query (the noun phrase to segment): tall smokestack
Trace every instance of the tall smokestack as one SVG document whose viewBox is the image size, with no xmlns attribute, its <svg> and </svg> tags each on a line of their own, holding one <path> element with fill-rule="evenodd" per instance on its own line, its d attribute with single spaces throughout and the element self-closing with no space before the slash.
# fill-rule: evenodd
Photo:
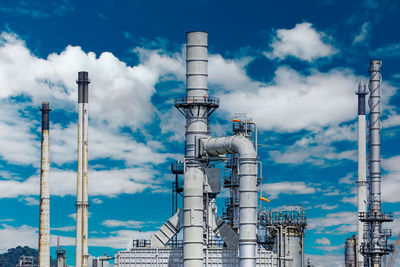
<svg viewBox="0 0 400 267">
<path fill-rule="evenodd" d="M 39 267 L 50 267 L 50 179 L 49 172 L 50 168 L 49 149 L 49 113 L 51 110 L 49 107 L 49 102 L 43 102 L 41 110 L 42 112 L 42 128 L 41 151 L 41 163 L 40 186 L 40 217 L 39 240 Z"/>
<path fill-rule="evenodd" d="M 366 127 L 365 104 L 365 98 L 367 94 L 366 87 L 362 80 L 359 84 L 356 94 L 358 97 L 358 169 L 357 192 L 358 214 L 367 212 L 367 165 L 366 156 Z M 357 232 L 358 230 L 357 239 L 357 256 L 358 266 L 364 266 L 364 257 L 361 253 L 361 247 L 366 229 L 366 223 L 358 219 Z"/>
<path fill-rule="evenodd" d="M 219 106 L 219 100 L 213 97 L 209 97 L 207 83 L 208 71 L 207 67 L 208 61 L 208 32 L 193 31 L 186 34 L 187 39 L 186 50 L 186 97 L 175 99 L 175 106 L 186 118 L 185 169 L 184 178 L 183 215 L 184 219 L 183 234 L 183 267 L 199 267 L 203 266 L 204 210 L 207 204 L 204 203 L 203 194 L 203 190 L 205 175 L 202 167 L 206 166 L 206 162 L 202 161 L 197 155 L 198 151 L 196 144 L 200 138 L 208 137 L 209 133 L 208 120 L 210 114 Z"/>
<path fill-rule="evenodd" d="M 79 111 L 78 132 L 78 160 L 77 183 L 77 200 L 76 207 L 77 205 L 76 220 L 76 252 L 75 267 L 88 267 L 88 189 L 88 86 L 90 82 L 88 76 L 88 72 L 79 72 L 77 81 L 78 87 L 78 107 Z"/>
<path fill-rule="evenodd" d="M 364 260 L 368 266 L 379 267 L 383 266 L 385 262 L 383 256 L 389 254 L 391 250 L 387 246 L 387 238 L 391 236 L 391 232 L 386 229 L 382 229 L 382 223 L 394 221 L 390 213 L 386 214 L 382 212 L 381 205 L 381 157 L 380 148 L 381 144 L 380 139 L 381 122 L 380 118 L 381 114 L 381 80 L 380 69 L 382 62 L 378 60 L 371 60 L 369 67 L 370 80 L 369 83 L 369 99 L 368 103 L 370 108 L 369 121 L 369 201 L 368 212 L 364 213 L 360 213 L 360 220 L 367 223 L 368 227 L 368 235 L 367 239 L 362 246 L 362 252 L 364 256 Z"/>
</svg>

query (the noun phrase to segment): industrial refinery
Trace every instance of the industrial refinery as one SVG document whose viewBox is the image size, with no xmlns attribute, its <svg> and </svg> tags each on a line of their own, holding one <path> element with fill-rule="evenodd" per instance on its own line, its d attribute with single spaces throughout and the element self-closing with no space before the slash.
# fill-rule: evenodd
<svg viewBox="0 0 400 267">
<path fill-rule="evenodd" d="M 186 121 L 184 158 L 171 164 L 171 173 L 176 176 L 172 188 L 172 209 L 174 213 L 150 239 L 132 239 L 129 247 L 111 256 L 100 257 L 89 262 L 88 194 L 90 190 L 88 186 L 88 154 L 90 150 L 88 133 L 89 73 L 85 71 L 78 72 L 78 165 L 77 169 L 76 212 L 75 267 L 102 266 L 104 261 L 114 260 L 114 266 L 124 267 L 133 266 L 173 266 L 196 267 L 208 266 L 273 267 L 305 267 L 313 264 L 304 257 L 304 241 L 308 224 L 306 210 L 301 203 L 289 203 L 277 209 L 263 208 L 261 202 L 270 203 L 268 196 L 262 196 L 269 188 L 262 188 L 263 159 L 258 156 L 258 135 L 257 122 L 247 118 L 245 114 L 236 114 L 232 120 L 231 135 L 212 137 L 210 130 L 212 115 L 224 100 L 212 95 L 212 91 L 208 89 L 208 32 L 191 31 L 186 33 L 186 95 L 175 99 L 174 104 Z M 381 79 L 380 68 L 383 62 L 371 59 L 368 70 L 370 79 L 367 85 L 361 81 L 356 92 L 358 99 L 358 172 L 357 189 L 357 233 L 345 241 L 345 267 L 374 267 L 383 266 L 395 248 L 387 242 L 392 230 L 384 228 L 385 223 L 393 221 L 393 215 L 382 211 L 381 172 Z M 50 148 L 49 135 L 51 130 L 50 103 L 42 102 L 42 125 L 40 195 L 39 267 L 50 267 L 50 195 L 49 180 L 51 176 L 49 152 Z M 65 267 L 69 252 L 57 245 L 57 266 Z M 224 189 L 228 193 L 224 206 L 218 210 L 216 202 Z M 366 114 L 366 100 L 369 107 L 369 115 Z M 183 205 L 178 205 L 181 196 Z"/>
</svg>

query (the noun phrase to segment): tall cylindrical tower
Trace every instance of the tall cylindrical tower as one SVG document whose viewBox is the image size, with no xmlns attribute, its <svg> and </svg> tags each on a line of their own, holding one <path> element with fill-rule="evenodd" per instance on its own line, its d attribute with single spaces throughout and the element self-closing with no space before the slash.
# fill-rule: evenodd
<svg viewBox="0 0 400 267">
<path fill-rule="evenodd" d="M 77 201 L 76 205 L 77 209 L 76 216 L 76 267 L 88 267 L 88 189 L 88 86 L 90 82 L 88 76 L 88 72 L 82 72 L 84 71 L 78 73 L 78 78 L 77 82 L 78 86 L 78 110 L 79 114 L 78 123 L 78 160 L 77 183 Z"/>
<path fill-rule="evenodd" d="M 362 267 L 362 265 L 356 265 L 356 238 L 354 234 L 353 237 L 349 238 L 346 240 L 345 249 L 345 267 L 358 267 L 356 266 Z"/>
<path fill-rule="evenodd" d="M 360 212 L 360 220 L 367 223 L 368 227 L 368 233 L 367 240 L 362 244 L 361 251 L 368 266 L 381 267 L 384 262 L 383 257 L 391 252 L 387 245 L 387 238 L 391 236 L 391 230 L 387 229 L 382 229 L 382 223 L 392 221 L 394 217 L 389 213 L 383 213 L 381 209 L 381 154 L 380 149 L 381 145 L 380 138 L 381 122 L 380 118 L 381 114 L 381 80 L 380 69 L 382 62 L 378 60 L 371 60 L 369 67 L 370 80 L 369 83 L 369 99 L 368 103 L 370 108 L 369 121 L 369 196 L 368 212 L 364 213 Z"/>
<path fill-rule="evenodd" d="M 40 216 L 39 239 L 39 267 L 50 267 L 50 177 L 49 173 L 50 169 L 49 132 L 49 113 L 51 110 L 49 107 L 49 102 L 43 102 L 41 110 L 42 112 L 42 127 L 41 150 L 41 162 L 40 185 Z"/>
<path fill-rule="evenodd" d="M 217 99 L 208 96 L 207 78 L 208 74 L 207 69 L 208 57 L 207 53 L 208 39 L 208 32 L 193 31 L 186 34 L 187 41 L 186 46 L 186 97 L 175 99 L 175 106 L 186 118 L 185 167 L 183 197 L 183 215 L 184 219 L 183 234 L 183 255 L 184 267 L 198 267 L 203 266 L 203 256 L 204 214 L 205 204 L 203 199 L 204 173 L 202 167 L 206 166 L 206 162 L 200 160 L 198 155 L 197 141 L 201 138 L 207 137 L 209 133 L 208 122 L 209 115 L 218 107 L 219 103 Z"/>
<path fill-rule="evenodd" d="M 367 94 L 366 88 L 365 84 L 361 81 L 358 86 L 358 90 L 356 93 L 358 97 L 358 168 L 357 193 L 358 213 L 365 213 L 367 210 L 367 170 L 366 147 L 366 126 L 365 103 L 365 98 Z M 364 257 L 361 253 L 361 246 L 364 239 L 364 234 L 366 231 L 366 223 L 358 219 L 357 230 L 357 262 L 360 267 L 364 266 Z"/>
</svg>

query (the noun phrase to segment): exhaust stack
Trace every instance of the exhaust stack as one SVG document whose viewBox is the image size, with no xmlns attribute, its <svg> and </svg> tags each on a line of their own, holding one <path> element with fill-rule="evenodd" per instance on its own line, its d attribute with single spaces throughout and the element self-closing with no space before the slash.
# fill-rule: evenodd
<svg viewBox="0 0 400 267">
<path fill-rule="evenodd" d="M 203 168 L 208 164 L 198 157 L 196 145 L 199 139 L 208 137 L 209 133 L 208 120 L 211 114 L 219 105 L 219 99 L 208 96 L 207 78 L 208 74 L 207 66 L 208 62 L 208 32 L 193 31 L 187 32 L 186 57 L 186 97 L 179 98 L 175 99 L 175 106 L 186 118 L 185 168 L 184 175 L 183 216 L 184 220 L 183 233 L 183 267 L 203 267 L 203 237 L 204 233 L 203 226 L 204 210 L 206 205 L 203 198 L 203 191 L 205 176 Z"/>
<path fill-rule="evenodd" d="M 78 86 L 78 108 L 79 112 L 78 131 L 78 160 L 77 183 L 77 201 L 76 205 L 77 209 L 76 216 L 76 252 L 75 267 L 88 267 L 88 186 L 88 86 L 90 82 L 87 72 L 82 71 L 78 73 L 78 78 L 77 82 Z"/>
<path fill-rule="evenodd" d="M 41 150 L 41 163 L 40 186 L 40 217 L 39 240 L 39 267 L 50 267 L 50 179 L 49 172 L 50 168 L 49 147 L 49 113 L 51 110 L 49 107 L 49 102 L 43 102 L 41 110 L 42 112 L 42 127 Z"/>
<path fill-rule="evenodd" d="M 357 193 L 358 213 L 365 213 L 367 210 L 367 175 L 366 142 L 366 127 L 365 104 L 365 98 L 367 94 L 366 85 L 361 81 L 359 84 L 356 94 L 358 97 L 358 168 Z M 361 253 L 361 246 L 364 238 L 364 234 L 366 231 L 366 223 L 358 219 L 357 232 L 357 258 L 358 266 L 364 266 L 364 257 Z"/>
</svg>

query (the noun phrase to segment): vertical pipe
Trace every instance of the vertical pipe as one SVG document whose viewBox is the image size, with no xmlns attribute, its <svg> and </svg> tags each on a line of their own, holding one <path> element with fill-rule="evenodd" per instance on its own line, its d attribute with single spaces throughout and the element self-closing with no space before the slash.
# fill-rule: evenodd
<svg viewBox="0 0 400 267">
<path fill-rule="evenodd" d="M 363 213 L 365 214 L 367 210 L 367 178 L 366 139 L 366 127 L 365 104 L 365 98 L 367 93 L 365 84 L 361 81 L 359 84 L 357 93 L 358 99 L 358 170 L 357 191 L 358 214 Z M 363 241 L 364 232 L 366 228 L 366 223 L 358 219 L 357 230 L 357 262 L 360 267 L 364 266 L 364 257 L 361 253 L 361 245 Z"/>
<path fill-rule="evenodd" d="M 370 216 L 377 217 L 381 216 L 381 167 L 380 140 L 381 120 L 380 122 L 381 108 L 381 90 L 380 86 L 381 78 L 380 71 L 381 61 L 377 60 L 371 60 L 369 68 L 370 79 L 369 86 L 370 93 L 369 100 L 370 111 L 369 120 L 369 129 L 370 133 L 369 146 L 369 151 L 370 155 L 369 162 L 370 191 L 369 198 L 369 210 Z M 377 252 L 382 250 L 380 239 L 381 239 L 381 221 L 377 220 L 372 220 L 370 223 L 370 235 L 371 233 L 370 241 L 372 256 L 371 258 L 373 266 L 381 266 L 381 255 Z"/>
<path fill-rule="evenodd" d="M 42 112 L 42 127 L 41 150 L 41 163 L 40 186 L 40 217 L 39 240 L 39 267 L 50 267 L 50 178 L 49 173 L 50 169 L 49 146 L 49 113 L 51 110 L 49 107 L 49 102 L 43 102 L 41 110 Z"/>
<path fill-rule="evenodd" d="M 186 118 L 186 133 L 185 158 L 191 161 L 196 157 L 195 153 L 196 139 L 207 136 L 208 134 L 208 114 L 206 111 L 207 107 L 201 104 L 208 96 L 207 94 L 208 90 L 207 85 L 208 69 L 207 71 L 208 56 L 207 52 L 208 44 L 208 32 L 187 32 L 186 57 L 186 102 L 194 104 L 198 101 L 199 105 L 193 105 L 191 108 L 191 115 Z"/>
<path fill-rule="evenodd" d="M 78 164 L 77 187 L 77 192 L 76 233 L 76 267 L 88 267 L 88 189 L 88 85 L 90 82 L 88 76 L 88 72 L 79 72 L 77 81 L 78 87 L 78 107 L 79 111 L 78 128 Z"/>
<path fill-rule="evenodd" d="M 183 246 L 183 259 L 184 267 L 198 267 L 203 266 L 203 219 L 204 213 L 203 192 L 204 174 L 198 167 L 200 164 L 196 154 L 196 141 L 197 139 L 208 135 L 208 116 L 207 107 L 203 104 L 208 95 L 207 80 L 208 72 L 207 68 L 208 58 L 207 50 L 208 40 L 208 32 L 195 32 L 186 33 L 187 42 L 186 45 L 186 103 L 189 111 L 186 117 L 186 128 L 185 159 L 186 163 L 189 168 L 185 170 L 184 179 L 184 187 L 183 210 L 184 217 Z"/>
<path fill-rule="evenodd" d="M 203 192 L 204 172 L 199 168 L 188 168 L 184 175 L 184 185 L 183 208 L 183 216 L 184 220 L 183 233 L 183 267 L 203 267 L 203 215 L 204 211 L 203 204 Z"/>
</svg>

